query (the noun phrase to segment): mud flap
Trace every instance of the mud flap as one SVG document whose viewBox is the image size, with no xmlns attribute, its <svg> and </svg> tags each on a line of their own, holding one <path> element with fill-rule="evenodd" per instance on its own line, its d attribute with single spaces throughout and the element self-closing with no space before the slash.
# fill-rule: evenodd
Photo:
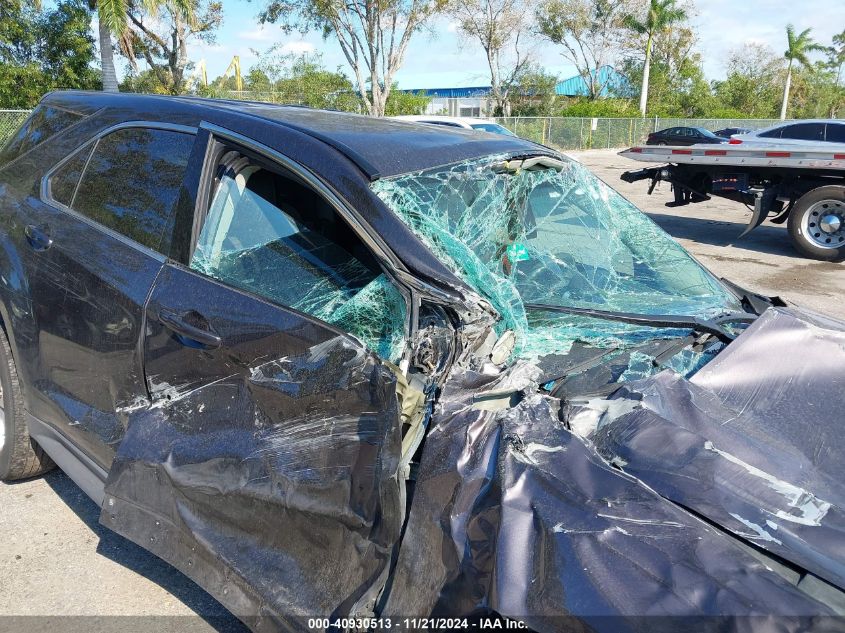
<svg viewBox="0 0 845 633">
<path fill-rule="evenodd" d="M 761 195 L 755 196 L 755 202 L 752 216 L 747 226 L 739 236 L 740 239 L 762 224 L 766 219 L 776 200 L 777 192 L 775 188 L 766 188 Z"/>
<path fill-rule="evenodd" d="M 130 413 L 127 431 L 109 475 L 100 522 L 180 569 L 255 630 L 308 630 L 306 617 L 367 614 L 383 586 L 404 516 L 404 481 L 398 475 L 401 441 L 395 377 L 378 359 L 342 336 L 314 346 L 302 355 L 263 362 L 245 373 L 172 394 Z"/>
</svg>

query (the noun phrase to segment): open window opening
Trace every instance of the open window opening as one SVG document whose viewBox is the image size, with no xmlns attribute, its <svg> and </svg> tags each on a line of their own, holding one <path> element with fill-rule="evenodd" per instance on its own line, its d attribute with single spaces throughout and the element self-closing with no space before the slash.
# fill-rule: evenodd
<svg viewBox="0 0 845 633">
<path fill-rule="evenodd" d="M 240 151 L 226 148 L 219 153 L 206 216 L 190 261 L 191 268 L 280 305 L 311 315 L 355 336 L 384 360 L 397 364 L 403 356 L 406 346 L 407 303 L 403 295 L 383 271 L 376 257 L 322 196 L 293 173 Z"/>
</svg>

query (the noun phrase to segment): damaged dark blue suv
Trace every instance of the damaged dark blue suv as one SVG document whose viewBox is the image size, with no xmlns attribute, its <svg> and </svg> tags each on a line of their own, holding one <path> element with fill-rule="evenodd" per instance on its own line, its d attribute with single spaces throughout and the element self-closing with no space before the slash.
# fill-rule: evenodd
<svg viewBox="0 0 845 633">
<path fill-rule="evenodd" d="M 413 629 L 424 616 L 505 616 L 539 631 L 572 629 L 621 631 L 741 618 L 743 627 L 798 631 L 827 626 L 845 612 L 845 443 L 845 323 L 745 291 L 710 274 L 636 208 L 578 164 L 551 150 L 513 137 L 257 103 L 84 93 L 49 94 L 0 155 L 0 378 L 3 418 L 0 427 L 0 478 L 33 477 L 57 464 L 103 509 L 99 521 L 180 569 L 256 630 L 308 630 L 310 617 L 381 617 Z"/>
</svg>

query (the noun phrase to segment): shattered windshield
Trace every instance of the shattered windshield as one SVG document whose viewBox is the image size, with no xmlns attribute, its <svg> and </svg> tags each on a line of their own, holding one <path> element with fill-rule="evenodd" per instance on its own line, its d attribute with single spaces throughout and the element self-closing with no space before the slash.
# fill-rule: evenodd
<svg viewBox="0 0 845 633">
<path fill-rule="evenodd" d="M 742 310 L 734 297 L 671 238 L 637 208 L 579 164 L 548 159 L 509 160 L 504 156 L 489 157 L 377 181 L 372 187 L 379 196 L 450 269 L 491 302 L 501 317 L 500 328 L 516 331 L 520 350 L 534 357 L 553 351 L 564 352 L 573 339 L 599 339 L 608 342 L 626 338 L 655 337 L 656 331 L 589 318 L 526 312 L 526 304 L 542 304 L 650 314 L 672 314 L 708 317 L 730 310 Z"/>
</svg>

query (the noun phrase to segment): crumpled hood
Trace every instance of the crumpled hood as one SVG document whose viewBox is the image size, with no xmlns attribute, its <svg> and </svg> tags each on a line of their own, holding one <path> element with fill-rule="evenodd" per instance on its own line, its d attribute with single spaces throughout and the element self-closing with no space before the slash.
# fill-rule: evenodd
<svg viewBox="0 0 845 633">
<path fill-rule="evenodd" d="M 569 423 L 578 406 L 562 402 L 537 390 L 540 368 L 522 361 L 496 377 L 467 371 L 454 374 L 443 388 L 418 473 L 412 507 L 382 615 L 427 614 L 451 616 L 492 612 L 521 619 L 536 631 L 584 629 L 615 631 L 640 630 L 641 621 L 628 616 L 660 615 L 647 626 L 679 631 L 690 627 L 685 618 L 742 616 L 742 624 L 725 622 L 727 629 L 799 631 L 825 629 L 825 614 L 842 613 L 842 571 L 845 521 L 841 511 L 845 490 L 837 476 L 843 450 L 833 435 L 842 424 L 845 324 L 793 309 L 771 309 L 690 381 L 668 371 L 623 386 L 602 403 L 599 426 L 588 438 L 579 437 Z M 522 393 L 519 403 L 490 407 L 487 397 L 511 391 Z M 741 540 L 769 550 L 775 557 L 762 555 Z"/>
<path fill-rule="evenodd" d="M 755 323 L 689 381 L 668 371 L 626 385 L 610 397 L 610 401 L 635 400 L 635 407 L 610 407 L 619 415 L 605 415 L 591 439 L 604 457 L 639 479 L 665 497 L 769 551 L 843 589 L 845 585 L 845 485 L 842 476 L 845 459 L 845 322 L 794 309 L 776 307 L 765 312 Z"/>
</svg>

